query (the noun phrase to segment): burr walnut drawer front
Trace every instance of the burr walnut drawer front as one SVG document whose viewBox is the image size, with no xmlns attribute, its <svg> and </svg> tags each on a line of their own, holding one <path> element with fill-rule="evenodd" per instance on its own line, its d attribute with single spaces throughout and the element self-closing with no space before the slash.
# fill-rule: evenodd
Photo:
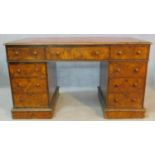
<svg viewBox="0 0 155 155">
<path fill-rule="evenodd" d="M 40 93 L 47 92 L 47 81 L 44 79 L 28 78 L 27 79 L 25 78 L 21 79 L 17 78 L 13 79 L 12 80 L 12 89 L 14 93 Z"/>
<path fill-rule="evenodd" d="M 104 46 L 100 46 L 98 47 L 81 47 L 77 48 L 77 51 L 74 56 L 76 58 L 74 59 L 81 60 L 105 60 L 109 58 L 110 52 L 109 47 Z"/>
<path fill-rule="evenodd" d="M 125 93 L 127 94 L 123 93 L 125 94 L 121 93 L 110 93 L 108 96 L 108 107 L 123 109 L 124 108 L 126 109 L 143 108 L 142 101 L 143 103 L 143 96 L 140 92 L 139 94 L 135 93 Z"/>
<path fill-rule="evenodd" d="M 46 77 L 46 64 L 42 63 L 33 63 L 35 64 L 31 63 L 9 63 L 9 67 L 10 75 L 12 78 L 21 77 L 38 77 L 42 78 Z"/>
<path fill-rule="evenodd" d="M 16 60 L 40 60 L 45 59 L 45 55 L 44 48 L 40 47 L 29 47 L 31 48 L 27 47 L 16 47 L 18 48 L 13 47 L 9 47 L 7 50 L 8 60 L 13 60 L 11 61 Z"/>
<path fill-rule="evenodd" d="M 46 93 L 36 94 L 25 94 L 21 93 L 23 94 L 13 94 L 14 103 L 15 107 L 20 108 L 35 108 L 48 107 L 48 95 Z"/>
<path fill-rule="evenodd" d="M 50 60 L 72 60 L 73 58 L 73 51 L 77 49 L 64 48 L 62 47 L 48 47 L 47 49 L 46 47 L 46 51 L 47 59 Z"/>
<path fill-rule="evenodd" d="M 134 46 L 124 45 L 126 46 L 122 45 L 124 46 L 112 46 L 111 49 L 111 59 L 148 59 L 149 51 L 148 46 L 136 46 L 132 45 Z"/>
<path fill-rule="evenodd" d="M 138 61 L 140 62 L 136 61 L 138 62 L 110 62 L 109 67 L 109 76 L 112 77 L 116 77 L 114 78 L 121 77 L 140 77 L 144 78 L 146 75 L 147 62 L 142 62 Z"/>
<path fill-rule="evenodd" d="M 132 92 L 142 92 L 144 89 L 145 80 L 141 78 L 115 78 L 113 79 L 109 79 L 109 92 L 114 92 L 112 93 L 119 92 L 125 92 L 123 91 Z"/>
<path fill-rule="evenodd" d="M 60 48 L 52 47 L 46 48 L 47 58 L 49 60 L 104 60 L 109 58 L 109 48 L 104 46 L 100 47 L 81 47 L 81 46 L 79 47 L 64 48 Z"/>
</svg>

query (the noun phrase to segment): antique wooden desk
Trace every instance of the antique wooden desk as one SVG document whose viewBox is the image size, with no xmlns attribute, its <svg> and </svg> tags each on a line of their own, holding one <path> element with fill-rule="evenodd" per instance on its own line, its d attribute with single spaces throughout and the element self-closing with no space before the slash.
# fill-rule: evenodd
<svg viewBox="0 0 155 155">
<path fill-rule="evenodd" d="M 145 116 L 144 103 L 145 86 L 150 46 L 150 42 L 129 38 L 121 38 L 84 37 L 80 38 L 56 38 L 34 39 L 29 39 L 6 43 L 7 58 L 11 84 L 13 102 L 12 117 L 18 119 L 52 118 L 56 101 L 59 91 L 59 87 L 57 86 L 56 61 L 100 61 L 100 85 L 98 88 L 98 92 L 104 113 L 104 118 L 142 118 Z M 106 61 L 107 67 L 104 64 Z"/>
</svg>

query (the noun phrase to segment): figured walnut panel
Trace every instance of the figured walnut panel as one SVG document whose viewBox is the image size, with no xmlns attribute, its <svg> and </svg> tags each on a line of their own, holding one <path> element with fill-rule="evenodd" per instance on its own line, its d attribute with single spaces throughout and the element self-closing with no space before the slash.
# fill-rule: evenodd
<svg viewBox="0 0 155 155">
<path fill-rule="evenodd" d="M 133 46 L 126 45 L 122 46 L 115 45 L 117 46 L 111 46 L 111 59 L 148 59 L 149 53 L 149 46 L 147 45 L 135 46 L 131 45 Z"/>
<path fill-rule="evenodd" d="M 46 48 L 47 59 L 50 60 L 105 60 L 109 58 L 109 48 L 104 46 L 100 47 L 92 47 L 88 46 L 84 47 L 78 46 L 80 47 L 50 47 Z"/>
<path fill-rule="evenodd" d="M 10 75 L 12 78 L 17 78 L 21 77 L 19 78 L 24 77 L 24 78 L 27 77 L 34 77 L 45 78 L 46 76 L 46 64 L 44 63 L 9 63 L 9 67 Z"/>
<path fill-rule="evenodd" d="M 141 78 L 112 78 L 114 79 L 109 79 L 109 86 L 108 90 L 111 94 L 112 91 L 114 93 L 117 92 L 115 93 L 120 92 L 143 92 L 145 83 L 145 80 Z"/>
<path fill-rule="evenodd" d="M 15 107 L 18 108 L 39 108 L 48 107 L 48 94 L 44 93 L 32 94 L 34 93 L 29 94 L 25 94 L 21 93 L 23 94 L 19 93 L 21 94 L 13 94 L 14 104 Z"/>
<path fill-rule="evenodd" d="M 108 101 L 107 108 L 111 108 L 126 109 L 142 108 L 143 108 L 143 97 L 142 93 L 112 93 L 108 94 Z"/>
<path fill-rule="evenodd" d="M 131 77 L 135 78 L 140 77 L 144 78 L 146 76 L 147 62 L 140 62 L 136 61 L 138 62 L 132 61 L 134 62 L 110 62 L 109 67 L 109 76 L 112 77 L 116 78 L 119 77 Z"/>
<path fill-rule="evenodd" d="M 80 47 L 78 48 L 76 53 L 74 53 L 74 58 L 78 60 L 106 60 L 108 59 L 110 54 L 109 47 L 103 46 L 99 46 L 101 47 Z"/>
<path fill-rule="evenodd" d="M 42 47 L 34 47 L 36 48 L 32 47 L 8 47 L 7 50 L 8 61 L 9 60 L 13 61 L 18 60 L 22 61 L 25 60 L 43 60 L 45 59 L 45 55 L 44 48 Z"/>
<path fill-rule="evenodd" d="M 39 79 L 35 78 L 25 79 L 27 78 L 23 79 L 25 78 L 20 79 L 18 78 L 19 79 L 15 78 L 17 79 L 12 79 L 11 84 L 12 82 L 12 91 L 15 93 L 45 93 L 43 92 L 47 93 L 47 83 L 46 79 Z"/>
</svg>

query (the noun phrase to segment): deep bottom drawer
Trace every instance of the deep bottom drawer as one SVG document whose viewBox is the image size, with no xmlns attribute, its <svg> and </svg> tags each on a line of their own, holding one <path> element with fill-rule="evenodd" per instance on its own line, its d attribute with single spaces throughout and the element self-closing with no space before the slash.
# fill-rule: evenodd
<svg viewBox="0 0 155 155">
<path fill-rule="evenodd" d="M 20 108 L 23 107 L 27 108 L 31 108 L 36 107 L 34 108 L 41 107 L 48 107 L 48 94 L 43 93 L 41 94 L 15 94 L 13 95 L 14 101 L 15 108 L 16 106 L 17 108 L 20 107 Z"/>
<path fill-rule="evenodd" d="M 128 94 L 130 93 L 125 94 L 121 93 L 110 93 L 108 97 L 108 102 L 107 107 L 110 108 L 128 109 L 137 108 L 143 108 L 143 94 L 141 93 L 132 93 Z"/>
</svg>

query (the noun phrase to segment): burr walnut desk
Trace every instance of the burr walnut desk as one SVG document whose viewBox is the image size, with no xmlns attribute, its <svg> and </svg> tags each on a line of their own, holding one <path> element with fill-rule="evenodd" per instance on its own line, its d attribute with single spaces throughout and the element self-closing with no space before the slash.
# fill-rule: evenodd
<svg viewBox="0 0 155 155">
<path fill-rule="evenodd" d="M 12 93 L 13 103 L 12 115 L 14 119 L 52 118 L 56 101 L 59 93 L 59 87 L 57 86 L 56 61 L 100 61 L 100 84 L 98 88 L 98 92 L 104 113 L 104 118 L 142 118 L 145 116 L 144 103 L 145 86 L 150 46 L 150 42 L 129 38 L 121 38 L 85 37 L 80 38 L 56 38 L 34 39 L 29 39 L 6 43 L 6 47 L 8 64 L 10 79 Z"/>
</svg>

